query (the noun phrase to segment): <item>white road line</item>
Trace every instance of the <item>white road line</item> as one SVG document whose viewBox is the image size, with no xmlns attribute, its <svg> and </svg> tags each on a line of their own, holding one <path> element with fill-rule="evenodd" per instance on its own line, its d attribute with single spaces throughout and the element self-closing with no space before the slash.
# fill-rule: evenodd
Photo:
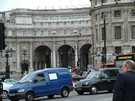
<svg viewBox="0 0 135 101">
<path fill-rule="evenodd" d="M 103 99 L 102 100 L 103 101 L 112 101 L 112 98 L 105 98 Z M 100 98 L 99 100 L 95 100 L 97 101 L 101 101 L 101 100 Z"/>
</svg>

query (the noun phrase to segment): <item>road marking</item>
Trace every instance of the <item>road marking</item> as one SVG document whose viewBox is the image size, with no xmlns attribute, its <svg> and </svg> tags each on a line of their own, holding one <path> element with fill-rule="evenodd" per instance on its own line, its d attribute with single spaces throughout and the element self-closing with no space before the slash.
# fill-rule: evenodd
<svg viewBox="0 0 135 101">
<path fill-rule="evenodd" d="M 102 99 L 102 101 L 111 101 L 113 99 L 111 98 L 106 98 Z M 97 101 L 101 101 L 101 99 L 99 100 L 95 100 Z"/>
</svg>

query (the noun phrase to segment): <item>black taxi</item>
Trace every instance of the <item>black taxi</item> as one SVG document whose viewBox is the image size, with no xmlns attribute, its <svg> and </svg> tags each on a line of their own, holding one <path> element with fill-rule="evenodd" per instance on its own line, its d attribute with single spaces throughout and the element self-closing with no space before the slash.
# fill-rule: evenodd
<svg viewBox="0 0 135 101">
<path fill-rule="evenodd" d="M 108 90 L 106 91 L 112 92 L 114 84 L 116 80 L 116 77 L 119 72 L 119 68 L 101 68 L 103 69 L 95 70 L 93 71 L 88 74 L 86 78 L 81 80 L 77 82 L 76 81 L 75 87 L 75 91 L 80 95 L 81 95 L 85 92 L 90 92 L 91 94 L 95 94 L 99 91 L 104 90 Z"/>
</svg>

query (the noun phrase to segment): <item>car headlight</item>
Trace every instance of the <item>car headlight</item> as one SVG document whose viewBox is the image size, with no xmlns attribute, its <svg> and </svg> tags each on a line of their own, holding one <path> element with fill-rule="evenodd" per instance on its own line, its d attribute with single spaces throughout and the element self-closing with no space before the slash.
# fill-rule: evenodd
<svg viewBox="0 0 135 101">
<path fill-rule="evenodd" d="M 25 89 L 19 89 L 18 92 L 20 93 L 25 91 Z"/>
<path fill-rule="evenodd" d="M 85 85 L 89 85 L 89 82 L 85 82 Z"/>
</svg>

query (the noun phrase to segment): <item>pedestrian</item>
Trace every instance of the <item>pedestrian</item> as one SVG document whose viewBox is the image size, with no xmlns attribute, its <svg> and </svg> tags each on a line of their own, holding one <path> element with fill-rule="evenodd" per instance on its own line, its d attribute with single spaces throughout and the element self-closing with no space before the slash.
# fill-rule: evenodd
<svg viewBox="0 0 135 101">
<path fill-rule="evenodd" d="M 125 63 L 125 64 L 127 68 L 126 72 L 124 72 L 120 73 L 117 77 L 117 79 L 114 86 L 113 97 L 113 99 L 111 100 L 116 101 L 135 101 L 135 62 L 131 60 L 127 60 Z"/>
</svg>

